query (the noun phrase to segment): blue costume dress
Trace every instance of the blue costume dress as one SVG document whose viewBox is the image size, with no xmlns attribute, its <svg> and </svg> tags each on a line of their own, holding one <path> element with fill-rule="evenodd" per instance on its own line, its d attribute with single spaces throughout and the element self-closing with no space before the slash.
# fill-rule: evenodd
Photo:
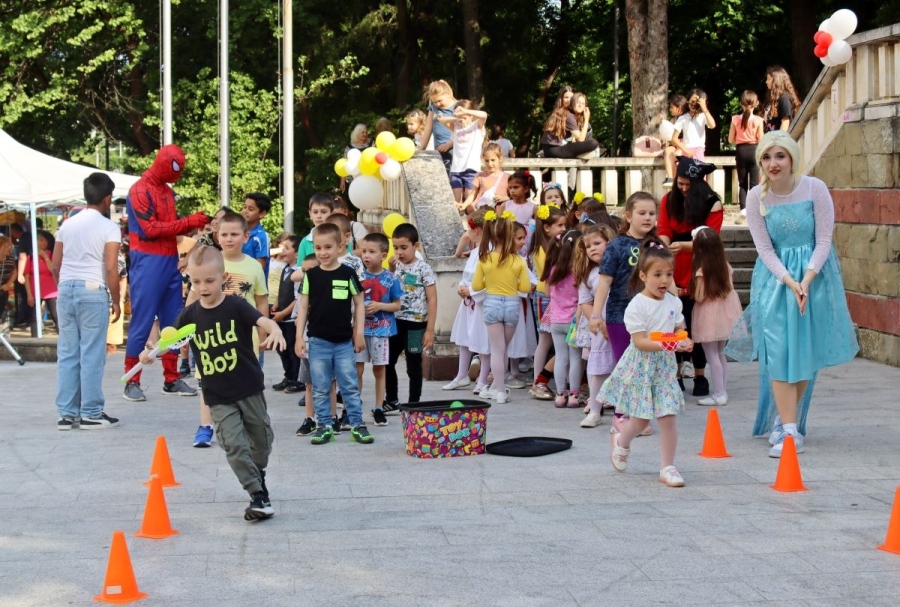
<svg viewBox="0 0 900 607">
<path fill-rule="evenodd" d="M 748 224 L 755 214 L 756 226 L 751 225 L 754 241 L 760 253 L 752 275 L 750 304 L 736 330 L 749 329 L 743 336 L 733 333 L 725 353 L 739 360 L 759 359 L 759 402 L 753 436 L 768 435 L 778 414 L 770 384 L 771 380 L 793 383 L 808 381 L 808 386 L 798 406 L 798 430 L 804 436 L 806 419 L 817 374 L 820 369 L 848 362 L 854 358 L 859 348 L 846 301 L 839 262 L 830 241 L 833 228 L 833 203 L 824 183 L 812 177 L 802 177 L 794 192 L 782 197 L 769 193 L 761 205 L 759 185 L 748 196 Z M 793 291 L 782 283 L 783 272 L 800 282 L 808 268 L 818 272 L 810 285 L 805 315 L 801 315 Z"/>
</svg>

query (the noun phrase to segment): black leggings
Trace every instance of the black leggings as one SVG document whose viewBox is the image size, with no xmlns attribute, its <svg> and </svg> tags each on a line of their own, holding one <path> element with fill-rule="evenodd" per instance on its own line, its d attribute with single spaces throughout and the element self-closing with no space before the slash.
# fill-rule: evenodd
<svg viewBox="0 0 900 607">
<path fill-rule="evenodd" d="M 561 146 L 553 146 L 542 143 L 541 148 L 546 158 L 574 159 L 580 155 L 586 153 L 591 152 L 599 148 L 599 143 L 594 139 L 590 138 L 580 142 L 571 142 Z"/>
<path fill-rule="evenodd" d="M 739 197 L 740 209 L 745 209 L 747 193 L 753 187 L 759 184 L 759 168 L 755 157 L 757 146 L 756 144 L 738 144 L 736 147 L 736 161 L 737 175 L 739 182 Z"/>
<path fill-rule="evenodd" d="M 421 397 L 423 381 L 422 360 L 422 353 L 410 353 L 407 346 L 408 342 L 408 335 L 411 330 L 423 330 L 427 327 L 425 322 L 418 322 L 396 319 L 397 333 L 389 338 L 389 362 L 386 368 L 386 401 L 391 402 L 399 402 L 399 383 L 396 368 L 396 364 L 402 352 L 406 351 L 406 367 L 409 384 L 409 397 L 407 402 L 419 402 Z M 376 406 L 381 406 L 380 402 Z"/>
<path fill-rule="evenodd" d="M 679 364 L 684 360 L 692 361 L 695 370 L 702 370 L 706 367 L 707 361 L 702 345 L 695 342 L 691 353 L 676 353 L 676 357 Z M 689 296 L 680 296 L 679 298 L 683 305 L 683 313 L 685 320 L 686 327 L 690 338 L 692 327 L 692 313 L 694 304 L 694 300 Z"/>
</svg>

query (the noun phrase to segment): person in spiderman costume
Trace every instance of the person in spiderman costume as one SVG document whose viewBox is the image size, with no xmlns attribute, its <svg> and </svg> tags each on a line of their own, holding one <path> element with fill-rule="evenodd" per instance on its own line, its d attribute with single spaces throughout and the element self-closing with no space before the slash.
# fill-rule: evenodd
<svg viewBox="0 0 900 607">
<path fill-rule="evenodd" d="M 211 220 L 205 213 L 199 212 L 180 219 L 176 215 L 174 192 L 168 184 L 175 184 L 182 176 L 185 165 L 185 154 L 179 146 L 170 144 L 160 149 L 152 165 L 131 188 L 126 200 L 130 241 L 130 265 L 129 277 L 132 313 L 126 347 L 125 368 L 126 372 L 139 363 L 139 356 L 146 346 L 155 318 L 159 320 L 159 327 L 171 326 L 183 307 L 181 274 L 178 269 L 177 237 L 204 226 Z M 168 351 L 162 355 L 164 379 L 163 394 L 193 396 L 198 392 L 181 380 L 177 367 L 178 353 Z M 143 401 L 147 399 L 140 386 L 141 373 L 137 372 L 125 386 L 124 399 L 131 401 Z"/>
</svg>

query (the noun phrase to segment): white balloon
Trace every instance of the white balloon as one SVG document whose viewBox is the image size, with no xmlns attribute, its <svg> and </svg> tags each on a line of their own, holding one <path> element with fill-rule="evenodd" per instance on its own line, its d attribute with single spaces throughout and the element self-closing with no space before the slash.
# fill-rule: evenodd
<svg viewBox="0 0 900 607">
<path fill-rule="evenodd" d="M 829 59 L 827 55 L 826 56 L 821 58 L 821 61 L 824 66 L 829 67 L 833 67 L 837 65 L 836 63 Z"/>
<path fill-rule="evenodd" d="M 829 47 L 827 58 L 836 65 L 840 65 L 848 62 L 852 55 L 852 49 L 846 41 L 842 40 L 834 40 Z"/>
<path fill-rule="evenodd" d="M 358 160 L 348 160 L 345 165 L 345 169 L 349 175 L 354 176 L 359 176 L 360 172 L 358 164 Z"/>
<path fill-rule="evenodd" d="M 400 176 L 402 168 L 399 162 L 391 158 L 386 161 L 380 168 L 380 176 L 386 181 L 392 181 L 398 179 Z"/>
<path fill-rule="evenodd" d="M 355 178 L 350 184 L 348 193 L 351 201 L 359 210 L 372 210 L 381 207 L 383 196 L 383 188 L 382 183 L 378 178 L 373 176 L 364 175 Z"/>
<path fill-rule="evenodd" d="M 349 162 L 358 163 L 361 155 L 361 151 L 356 148 L 350 148 L 347 152 L 346 156 Z"/>
<path fill-rule="evenodd" d="M 854 12 L 848 9 L 840 9 L 833 14 L 828 20 L 829 26 L 829 31 L 836 40 L 843 40 L 853 34 L 856 29 L 858 23 L 857 18 Z"/>
<path fill-rule="evenodd" d="M 831 20 L 827 19 L 822 22 L 821 23 L 818 29 L 820 31 L 824 31 L 828 33 L 832 33 L 829 28 L 830 26 L 830 21 Z"/>
</svg>

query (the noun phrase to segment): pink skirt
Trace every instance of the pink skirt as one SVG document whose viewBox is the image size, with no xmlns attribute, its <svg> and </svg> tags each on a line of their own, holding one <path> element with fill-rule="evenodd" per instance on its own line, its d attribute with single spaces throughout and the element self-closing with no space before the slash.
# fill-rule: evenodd
<svg viewBox="0 0 900 607">
<path fill-rule="evenodd" d="M 724 299 L 708 300 L 695 304 L 693 308 L 692 325 L 692 334 L 690 338 L 695 342 L 702 343 L 709 342 L 724 341 L 728 339 L 734 326 L 743 313 L 739 297 L 736 291 L 732 290 Z"/>
</svg>

